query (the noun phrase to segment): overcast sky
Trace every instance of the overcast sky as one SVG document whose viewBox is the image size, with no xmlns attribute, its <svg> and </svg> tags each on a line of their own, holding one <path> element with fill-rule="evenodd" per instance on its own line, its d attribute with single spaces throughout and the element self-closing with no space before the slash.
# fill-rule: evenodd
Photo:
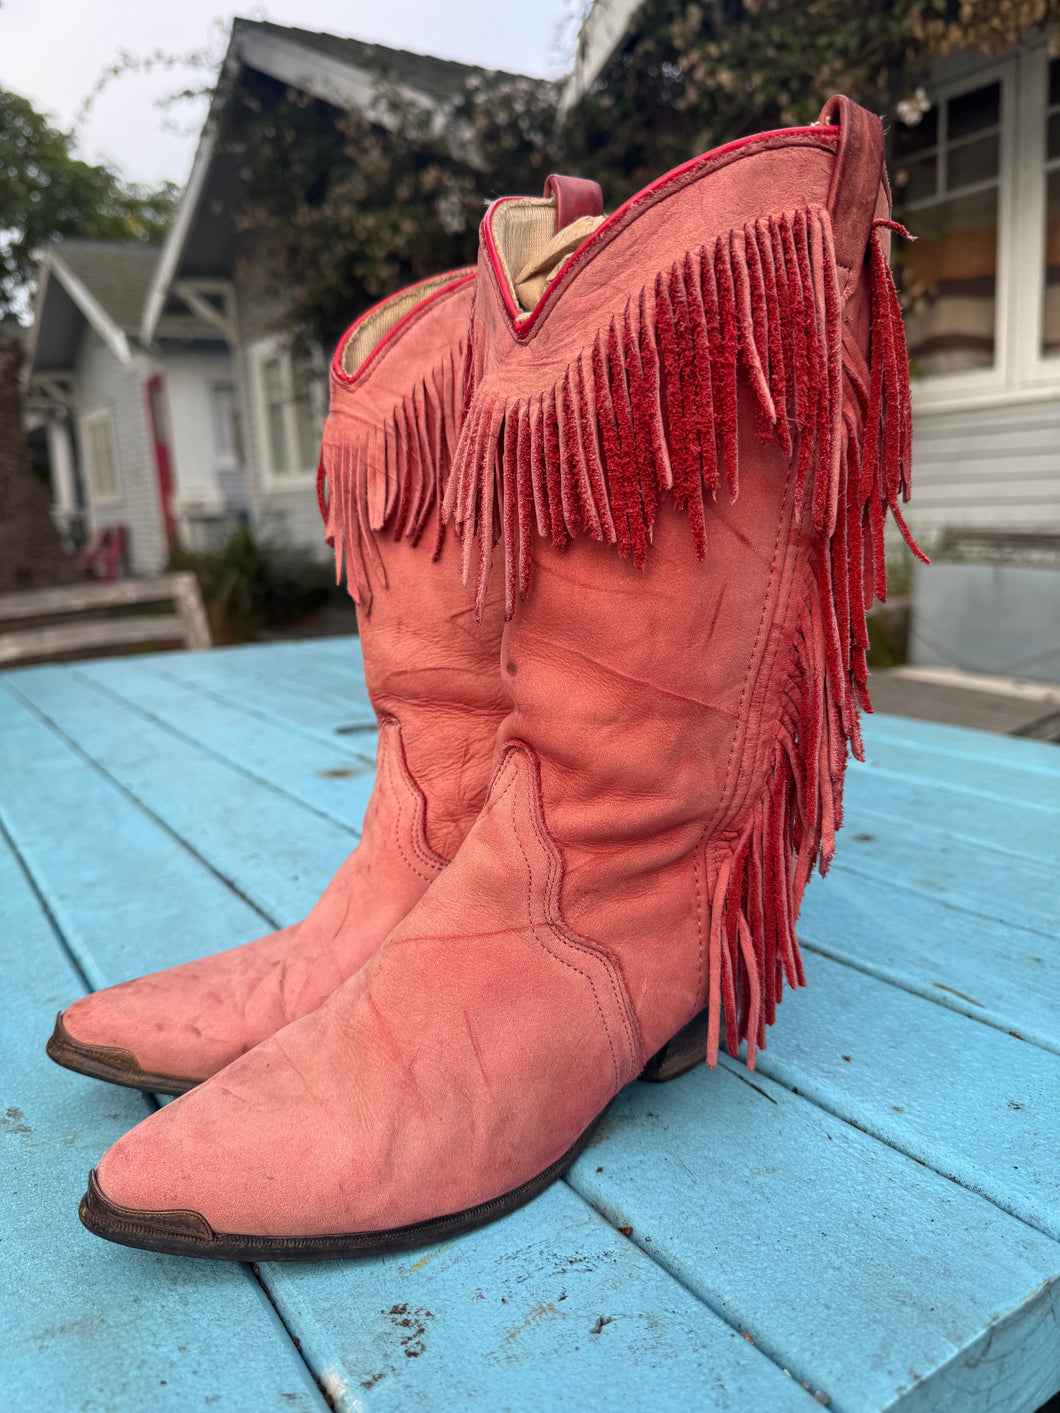
<svg viewBox="0 0 1060 1413">
<path fill-rule="evenodd" d="M 206 105 L 184 102 L 162 111 L 156 101 L 203 80 L 203 72 L 179 66 L 143 74 L 126 73 L 109 84 L 82 119 L 78 114 L 102 72 L 126 53 L 140 60 L 158 51 L 175 56 L 206 50 L 219 61 L 233 14 L 367 40 L 441 57 L 540 76 L 559 76 L 568 66 L 582 0 L 347 0 L 278 0 L 221 10 L 213 0 L 0 0 L 0 85 L 21 94 L 65 128 L 77 127 L 81 155 L 92 161 L 111 160 L 132 180 L 186 180 Z"/>
</svg>

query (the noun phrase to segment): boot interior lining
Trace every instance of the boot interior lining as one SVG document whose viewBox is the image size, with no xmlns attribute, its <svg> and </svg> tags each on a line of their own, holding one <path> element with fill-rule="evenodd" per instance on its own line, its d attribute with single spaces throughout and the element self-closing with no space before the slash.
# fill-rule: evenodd
<svg viewBox="0 0 1060 1413">
<path fill-rule="evenodd" d="M 492 232 L 500 263 L 514 301 L 518 305 L 519 301 L 515 286 L 515 278 L 531 260 L 538 259 L 555 235 L 556 214 L 554 198 L 520 198 L 505 202 L 496 209 L 491 224 Z"/>
<path fill-rule="evenodd" d="M 382 339 L 418 304 L 439 289 L 464 277 L 466 272 L 455 275 L 447 273 L 392 296 L 381 304 L 358 324 L 343 347 L 340 362 L 343 372 L 349 375 L 355 373 Z"/>
</svg>

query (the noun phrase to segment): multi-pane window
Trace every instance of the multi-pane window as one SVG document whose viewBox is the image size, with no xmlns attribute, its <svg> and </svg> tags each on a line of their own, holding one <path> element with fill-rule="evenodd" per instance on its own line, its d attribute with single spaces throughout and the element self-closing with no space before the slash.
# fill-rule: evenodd
<svg viewBox="0 0 1060 1413">
<path fill-rule="evenodd" d="M 93 502 L 101 502 L 118 498 L 120 494 L 116 443 L 113 416 L 109 407 L 85 415 L 82 421 L 82 439 L 90 497 Z"/>
<path fill-rule="evenodd" d="M 916 374 L 946 373 L 993 366 L 996 342 L 998 227 L 1002 92 L 998 80 L 935 103 L 915 126 L 899 126 L 895 133 L 893 154 L 896 206 L 918 241 L 901 251 L 899 270 L 907 310 L 906 325 L 912 368 Z"/>
<path fill-rule="evenodd" d="M 1046 156 L 1045 179 L 1045 201 L 1046 207 L 1045 230 L 1044 286 L 1042 329 L 1042 354 L 1048 357 L 1060 356 L 1060 58 L 1054 58 L 1049 63 L 1045 145 Z"/>
<path fill-rule="evenodd" d="M 278 349 L 266 354 L 260 361 L 260 384 L 269 470 L 272 476 L 280 479 L 314 472 L 316 468 L 323 420 L 318 385 L 320 381 L 306 356 L 300 357 L 285 349 Z"/>
</svg>

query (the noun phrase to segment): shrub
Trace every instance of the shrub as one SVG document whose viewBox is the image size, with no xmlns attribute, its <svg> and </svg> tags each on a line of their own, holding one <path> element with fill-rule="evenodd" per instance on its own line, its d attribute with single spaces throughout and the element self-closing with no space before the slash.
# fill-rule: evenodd
<svg viewBox="0 0 1060 1413">
<path fill-rule="evenodd" d="M 170 554 L 169 571 L 189 570 L 196 574 L 202 591 L 215 643 L 221 644 L 253 641 L 262 630 L 287 626 L 319 610 L 328 599 L 332 576 L 330 566 L 306 553 L 260 539 L 248 525 L 237 527 L 220 549 L 213 553 L 193 553 L 178 545 Z"/>
</svg>

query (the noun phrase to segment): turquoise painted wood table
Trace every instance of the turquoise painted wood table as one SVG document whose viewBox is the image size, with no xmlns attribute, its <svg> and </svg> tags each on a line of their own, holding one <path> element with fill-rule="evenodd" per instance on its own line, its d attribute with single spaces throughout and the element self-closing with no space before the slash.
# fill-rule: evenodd
<svg viewBox="0 0 1060 1413">
<path fill-rule="evenodd" d="M 218 1266 L 127 1250 L 89 1236 L 75 1217 L 87 1171 L 104 1149 L 151 1108 L 148 1099 L 61 1071 L 43 1056 L 55 1012 L 81 992 L 243 941 L 302 916 L 355 842 L 372 782 L 374 730 L 355 639 L 336 639 L 15 671 L 0 677 L 0 998 L 3 1341 L 0 1408 L 15 1410 L 324 1410 L 697 1410 L 784 1413 L 828 1406 L 842 1413 L 1032 1413 L 1060 1389 L 1060 752 L 1053 746 L 882 717 L 868 724 L 868 763 L 852 768 L 839 858 L 828 880 L 813 883 L 800 922 L 811 989 L 788 999 L 754 1076 L 727 1059 L 665 1086 L 630 1085 L 567 1180 L 497 1225 L 421 1252 L 317 1266 Z"/>
</svg>

